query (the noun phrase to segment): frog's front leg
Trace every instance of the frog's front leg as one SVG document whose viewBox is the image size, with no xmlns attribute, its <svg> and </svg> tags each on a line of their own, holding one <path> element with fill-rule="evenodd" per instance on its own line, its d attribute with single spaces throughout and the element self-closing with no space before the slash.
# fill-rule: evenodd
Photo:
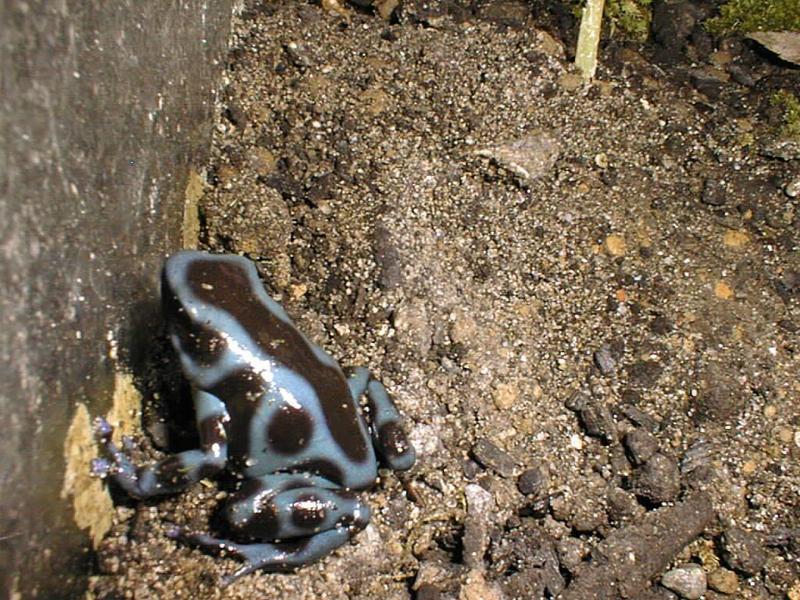
<svg viewBox="0 0 800 600">
<path fill-rule="evenodd" d="M 370 509 L 350 492 L 341 490 L 333 483 L 319 476 L 288 474 L 272 474 L 249 480 L 229 499 L 225 511 L 226 519 L 236 537 L 257 540 L 270 540 L 263 543 L 238 543 L 204 534 L 189 534 L 179 531 L 175 532 L 176 536 L 207 550 L 224 551 L 244 561 L 245 565 L 222 581 L 225 586 L 244 575 L 259 569 L 270 571 L 290 571 L 318 560 L 346 542 L 351 537 L 366 526 L 370 517 Z"/>
<path fill-rule="evenodd" d="M 201 479 L 215 474 L 224 468 L 227 458 L 227 437 L 224 425 L 229 419 L 225 406 L 218 398 L 204 391 L 195 390 L 194 399 L 201 448 L 173 455 L 151 465 L 137 468 L 123 451 L 111 441 L 112 427 L 104 418 L 98 418 L 95 423 L 95 432 L 110 459 L 95 459 L 92 471 L 102 476 L 108 475 L 132 497 L 144 498 L 177 492 L 186 488 Z"/>
<path fill-rule="evenodd" d="M 416 461 L 415 450 L 408 440 L 407 435 L 400 425 L 400 415 L 394 403 L 381 382 L 372 377 L 368 369 L 361 367 L 354 370 L 348 381 L 352 396 L 356 400 L 366 392 L 369 403 L 369 414 L 368 423 L 374 445 L 383 462 L 391 469 L 401 471 L 410 469 Z"/>
</svg>

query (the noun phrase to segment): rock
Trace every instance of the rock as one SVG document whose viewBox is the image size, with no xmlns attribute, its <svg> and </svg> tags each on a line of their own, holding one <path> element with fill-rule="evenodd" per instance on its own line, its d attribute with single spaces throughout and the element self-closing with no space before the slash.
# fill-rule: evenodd
<svg viewBox="0 0 800 600">
<path fill-rule="evenodd" d="M 721 567 L 708 574 L 707 581 L 710 588 L 721 593 L 728 595 L 733 595 L 738 591 L 739 583 L 736 573 L 730 570 Z"/>
<path fill-rule="evenodd" d="M 548 173 L 554 165 L 560 152 L 560 144 L 557 137 L 552 132 L 541 131 L 508 143 L 478 150 L 476 154 L 490 159 L 502 167 L 508 170 L 520 179 L 522 183 L 528 183 Z"/>
<path fill-rule="evenodd" d="M 767 560 L 768 556 L 758 535 L 738 527 L 728 527 L 722 537 L 722 556 L 729 567 L 748 576 L 753 576 L 760 572 Z"/>
<path fill-rule="evenodd" d="M 616 368 L 616 362 L 611 353 L 610 349 L 606 344 L 593 354 L 594 361 L 597 366 L 604 375 L 608 375 L 613 374 Z"/>
<path fill-rule="evenodd" d="M 494 506 L 494 499 L 491 493 L 476 484 L 468 484 L 465 489 L 465 494 L 467 505 L 467 513 L 463 538 L 463 560 L 465 565 L 471 569 L 484 569 L 484 557 L 489 544 L 489 522 Z"/>
<path fill-rule="evenodd" d="M 540 464 L 532 467 L 523 472 L 518 479 L 517 486 L 520 492 L 527 496 L 531 496 L 535 499 L 547 496 L 549 492 L 550 479 L 548 470 L 544 464 Z"/>
<path fill-rule="evenodd" d="M 662 585 L 678 594 L 679 596 L 688 600 L 698 600 L 706 591 L 707 587 L 706 574 L 699 565 L 687 564 L 675 568 L 668 571 L 662 576 L 661 581 Z"/>
<path fill-rule="evenodd" d="M 284 46 L 284 50 L 291 64 L 300 69 L 305 69 L 311 66 L 311 61 L 308 55 L 306 48 L 302 45 L 295 42 L 290 42 Z"/>
<path fill-rule="evenodd" d="M 609 408 L 605 403 L 592 398 L 587 400 L 578 411 L 580 420 L 588 436 L 600 438 L 605 443 L 610 443 L 616 441 L 617 437 L 617 431 L 616 424 Z"/>
<path fill-rule="evenodd" d="M 800 65 L 800 32 L 794 31 L 756 31 L 746 36 L 754 40 L 772 52 L 776 54 L 783 60 L 794 63 L 796 65 Z"/>
<path fill-rule="evenodd" d="M 616 257 L 623 257 L 627 252 L 627 245 L 624 238 L 618 234 L 611 234 L 606 237 L 604 244 L 606 252 L 611 256 Z"/>
<path fill-rule="evenodd" d="M 631 405 L 624 405 L 619 409 L 625 417 L 635 425 L 646 429 L 652 433 L 658 432 L 660 428 L 660 424 L 658 420 L 641 410 Z M 638 393 L 632 390 L 627 390 L 623 394 L 623 399 L 630 398 L 634 395 L 638 396 Z"/>
<path fill-rule="evenodd" d="M 755 86 L 756 82 L 750 69 L 747 68 L 741 65 L 733 64 L 727 65 L 727 70 L 733 80 L 740 85 L 747 87 L 751 87 Z"/>
<path fill-rule="evenodd" d="M 721 361 L 709 364 L 698 381 L 698 395 L 693 401 L 694 412 L 691 416 L 697 424 L 709 421 L 727 420 L 735 416 L 743 409 L 746 404 L 749 391 L 742 388 L 728 365 Z"/>
<path fill-rule="evenodd" d="M 437 586 L 433 584 L 425 583 L 418 588 L 415 596 L 415 600 L 440 600 L 441 596 L 441 591 Z"/>
<path fill-rule="evenodd" d="M 635 466 L 640 466 L 646 463 L 658 450 L 658 442 L 654 436 L 644 429 L 634 429 L 625 435 L 623 442 L 628 455 Z"/>
<path fill-rule="evenodd" d="M 677 462 L 672 458 L 660 453 L 656 453 L 643 465 L 635 471 L 633 481 L 633 491 L 640 497 L 654 503 L 664 503 L 674 501 L 680 491 L 680 475 Z"/>
<path fill-rule="evenodd" d="M 681 50 L 685 48 L 687 41 L 693 30 L 698 18 L 697 8 L 689 1 L 681 1 L 677 2 L 658 2 L 654 4 L 651 26 L 651 30 L 654 40 L 662 47 Z"/>
<path fill-rule="evenodd" d="M 487 439 L 481 437 L 473 446 L 471 450 L 471 454 L 475 461 L 484 467 L 493 470 L 502 476 L 507 478 L 513 476 L 516 465 L 512 457 L 493 443 Z"/>
<path fill-rule="evenodd" d="M 784 187 L 784 192 L 788 198 L 795 198 L 800 196 L 800 177 L 796 177 L 787 183 Z"/>
</svg>

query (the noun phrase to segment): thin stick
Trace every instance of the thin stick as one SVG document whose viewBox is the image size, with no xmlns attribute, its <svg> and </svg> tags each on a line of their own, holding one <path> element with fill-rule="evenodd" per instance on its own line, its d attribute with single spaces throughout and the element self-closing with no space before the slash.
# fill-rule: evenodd
<svg viewBox="0 0 800 600">
<path fill-rule="evenodd" d="M 602 18 L 604 7 L 604 0 L 587 0 L 586 5 L 583 9 L 576 51 L 575 64 L 586 81 L 590 80 L 594 77 L 597 65 L 597 54 L 600 38 Z"/>
</svg>

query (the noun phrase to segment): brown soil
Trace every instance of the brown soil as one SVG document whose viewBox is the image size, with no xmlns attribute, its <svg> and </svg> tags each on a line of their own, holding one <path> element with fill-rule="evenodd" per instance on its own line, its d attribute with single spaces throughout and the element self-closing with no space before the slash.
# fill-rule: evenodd
<svg viewBox="0 0 800 600">
<path fill-rule="evenodd" d="M 759 82 L 747 88 L 724 76 L 736 52 L 714 57 L 721 65 L 659 67 L 633 48 L 607 49 L 596 82 L 582 86 L 557 40 L 539 30 L 520 2 L 485 3 L 481 10 L 414 11 L 413 1 L 392 25 L 368 11 L 349 10 L 348 19 L 306 2 L 278 1 L 244 12 L 234 36 L 206 193 L 201 202 L 202 245 L 212 251 L 241 252 L 258 261 L 268 289 L 306 332 L 345 365 L 366 365 L 383 380 L 401 408 L 420 459 L 412 471 L 400 475 L 383 470 L 377 488 L 364 494 L 375 514 L 371 525 L 342 550 L 294 574 L 254 574 L 223 590 L 217 579 L 238 567 L 234 559 L 214 557 L 170 540 L 164 533 L 173 522 L 203 531 L 226 493 L 206 481 L 181 496 L 120 507 L 116 526 L 101 548 L 92 589 L 97 598 L 249 598 L 280 599 L 540 598 L 588 576 L 586 552 L 616 532 L 630 531 L 658 510 L 705 492 L 710 496 L 714 517 L 679 550 L 668 550 L 658 573 L 617 565 L 605 576 L 657 582 L 670 566 L 697 562 L 718 588 L 738 584 L 737 596 L 710 590 L 705 598 L 799 598 L 800 459 L 800 209 L 787 186 L 800 177 L 800 155 L 776 157 L 775 118 L 768 113 L 769 91 L 799 77 L 787 65 L 750 65 Z M 648 542 L 654 555 L 673 539 L 666 533 Z M 659 586 L 632 597 L 675 598 Z M 731 542 L 743 529 L 745 551 Z"/>
</svg>

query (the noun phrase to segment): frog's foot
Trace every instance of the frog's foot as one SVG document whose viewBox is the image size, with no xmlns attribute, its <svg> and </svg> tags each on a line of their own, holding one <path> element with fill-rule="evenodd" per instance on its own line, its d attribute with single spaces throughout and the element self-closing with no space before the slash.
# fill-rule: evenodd
<svg viewBox="0 0 800 600">
<path fill-rule="evenodd" d="M 227 554 L 242 560 L 245 564 L 233 573 L 223 578 L 221 582 L 221 586 L 227 586 L 244 576 L 257 570 L 264 570 L 268 572 L 289 572 L 320 559 L 348 541 L 353 534 L 349 527 L 338 527 L 311 536 L 287 541 L 267 543 L 241 544 L 203 534 L 189 534 L 180 532 L 179 537 L 189 543 L 209 551 Z"/>
<path fill-rule="evenodd" d="M 331 482 L 315 475 L 291 474 L 279 473 L 245 481 L 240 489 L 231 496 L 225 508 L 225 516 L 233 532 L 240 537 L 255 540 L 282 540 L 273 542 L 241 544 L 203 534 L 186 534 L 178 531 L 177 537 L 207 550 L 228 552 L 247 563 L 225 581 L 229 583 L 259 568 L 269 571 L 290 571 L 319 559 L 344 543 L 369 523 L 370 509 L 351 493 L 339 489 Z"/>
<path fill-rule="evenodd" d="M 354 370 L 348 381 L 351 393 L 356 400 L 366 392 L 368 400 L 369 416 L 367 420 L 372 437 L 373 443 L 384 464 L 393 470 L 401 471 L 410 469 L 416 461 L 415 451 L 400 424 L 400 415 L 394 403 L 381 382 L 373 378 L 367 369 L 362 367 Z"/>
<path fill-rule="evenodd" d="M 218 445 L 213 452 L 208 450 L 192 450 L 173 455 L 153 464 L 138 468 L 130 460 L 125 450 L 119 448 L 112 440 L 113 428 L 106 419 L 100 417 L 95 420 L 94 429 L 96 438 L 109 458 L 98 458 L 93 460 L 91 468 L 94 475 L 104 478 L 110 478 L 132 497 L 141 499 L 180 491 L 202 478 L 213 474 L 224 468 L 226 457 L 226 447 Z"/>
<path fill-rule="evenodd" d="M 141 497 L 138 486 L 136 468 L 131 462 L 123 451 L 119 449 L 112 440 L 113 428 L 109 422 L 103 417 L 98 417 L 94 423 L 94 432 L 96 438 L 111 459 L 101 458 L 94 459 L 91 464 L 92 474 L 102 478 L 111 477 L 127 492 L 134 497 Z"/>
</svg>

